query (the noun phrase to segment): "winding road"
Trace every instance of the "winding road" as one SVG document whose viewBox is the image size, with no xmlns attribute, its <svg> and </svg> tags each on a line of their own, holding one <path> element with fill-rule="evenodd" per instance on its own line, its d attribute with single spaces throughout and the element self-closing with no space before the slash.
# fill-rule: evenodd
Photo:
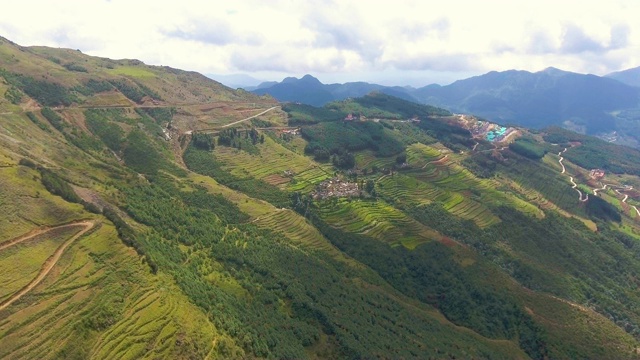
<svg viewBox="0 0 640 360">
<path fill-rule="evenodd" d="M 602 191 L 606 190 L 606 188 L 610 185 L 606 184 L 602 184 L 604 185 L 602 187 L 597 189 L 593 189 L 595 197 L 596 196 L 598 196 L 598 191 Z"/>
<path fill-rule="evenodd" d="M 627 199 L 628 201 L 629 195 L 627 194 L 622 194 L 618 189 L 614 190 L 620 195 L 624 195 L 624 197 L 621 202 L 626 204 Z M 640 217 L 640 210 L 634 205 L 630 205 L 636 212 L 639 217 Z M 628 190 L 633 190 L 633 186 L 626 185 L 625 187 L 624 185 L 624 190 L 630 191 Z M 607 184 L 603 186 L 612 186 Z"/>
<path fill-rule="evenodd" d="M 577 189 L 577 185 L 574 180 L 573 176 L 569 176 L 570 181 L 572 185 L 572 189 L 574 189 L 579 195 L 579 201 L 584 202 L 588 201 L 589 197 L 588 194 L 584 194 L 584 200 L 583 198 L 583 194 L 581 190 Z M 566 152 L 568 148 L 564 148 L 564 150 L 558 153 L 559 158 L 560 156 L 559 163 L 561 165 L 562 169 L 561 173 L 563 174 L 567 171 L 563 163 L 564 158 L 562 157 L 562 153 Z"/>
<path fill-rule="evenodd" d="M 576 184 L 572 176 L 569 176 L 570 180 L 572 184 L 572 188 L 578 192 L 580 201 L 585 203 L 588 199 L 588 194 L 586 194 L 583 200 L 583 193 L 578 189 Z M 621 187 L 611 184 L 606 184 L 602 183 L 602 188 L 593 189 L 594 195 L 598 197 L 598 191 L 604 191 L 608 187 L 614 188 L 616 187 L 620 188 Z M 562 163 L 564 159 L 561 155 L 568 150 L 565 147 L 564 150 L 558 153 L 559 158 L 559 164 L 561 165 L 562 169 L 561 173 L 565 174 L 566 169 L 563 163 Z M 627 199 L 628 201 L 629 196 L 628 194 L 624 194 L 619 191 L 619 189 L 615 189 L 615 192 L 624 198 L 620 201 L 626 204 Z M 626 185 L 622 187 L 624 191 L 629 191 L 633 189 L 633 186 Z M 634 205 L 630 205 L 636 212 L 640 218 L 640 210 Z"/>
<path fill-rule="evenodd" d="M 53 227 L 45 228 L 35 230 L 17 238 L 1 243 L 0 244 L 0 250 L 5 249 L 31 239 L 37 236 L 44 234 L 53 230 L 69 227 L 79 226 L 84 227 L 81 231 L 77 233 L 57 248 L 53 255 L 46 260 L 37 276 L 26 285 L 7 299 L 0 303 L 0 311 L 3 310 L 26 294 L 40 284 L 57 263 L 64 252 L 72 243 L 90 230 L 95 226 L 95 221 L 87 220 Z"/>
</svg>

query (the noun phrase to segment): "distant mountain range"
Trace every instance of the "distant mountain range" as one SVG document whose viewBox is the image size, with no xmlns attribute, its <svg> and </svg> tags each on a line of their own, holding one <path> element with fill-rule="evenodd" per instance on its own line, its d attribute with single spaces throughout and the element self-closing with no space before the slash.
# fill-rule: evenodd
<svg viewBox="0 0 640 360">
<path fill-rule="evenodd" d="M 640 87 L 640 67 L 634 68 L 618 72 L 613 72 L 605 76 L 611 78 L 632 86 Z"/>
<path fill-rule="evenodd" d="M 584 133 L 609 136 L 612 141 L 638 146 L 640 139 L 634 134 L 640 134 L 640 125 L 635 125 L 640 118 L 640 67 L 610 74 L 603 77 L 569 72 L 554 68 L 548 68 L 542 71 L 534 72 L 512 70 L 500 72 L 493 71 L 482 75 L 458 81 L 446 86 L 434 84 L 420 88 L 404 87 L 391 87 L 363 82 L 356 82 L 341 84 L 324 84 L 309 74 L 299 78 L 288 77 L 279 83 L 264 83 L 251 92 L 261 95 L 268 94 L 282 102 L 298 102 L 316 106 L 320 106 L 333 101 L 362 96 L 374 91 L 421 103 L 442 107 L 457 113 L 470 113 L 497 122 L 537 128 L 558 125 Z"/>
<path fill-rule="evenodd" d="M 321 106 L 332 101 L 341 100 L 352 97 L 359 97 L 374 91 L 378 91 L 404 99 L 413 101 L 417 101 L 409 92 L 416 89 L 411 88 L 397 87 L 391 87 L 363 82 L 350 82 L 342 84 L 323 84 L 316 78 L 310 75 L 306 75 L 299 79 L 292 77 L 288 77 L 279 83 L 262 83 L 252 92 L 259 95 L 268 94 L 283 102 L 298 102 L 315 106 Z"/>
</svg>

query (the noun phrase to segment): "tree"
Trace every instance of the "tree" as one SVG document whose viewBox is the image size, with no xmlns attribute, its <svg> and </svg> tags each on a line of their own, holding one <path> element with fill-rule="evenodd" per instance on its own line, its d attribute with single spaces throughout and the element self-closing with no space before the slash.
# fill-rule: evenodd
<svg viewBox="0 0 640 360">
<path fill-rule="evenodd" d="M 373 196 L 376 196 L 375 187 L 375 182 L 372 180 L 370 179 L 366 181 L 364 188 L 366 192 Z"/>
</svg>

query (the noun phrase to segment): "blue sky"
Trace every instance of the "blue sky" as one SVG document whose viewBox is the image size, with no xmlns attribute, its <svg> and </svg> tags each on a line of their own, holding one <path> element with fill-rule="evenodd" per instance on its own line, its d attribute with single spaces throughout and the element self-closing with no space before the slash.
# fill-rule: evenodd
<svg viewBox="0 0 640 360">
<path fill-rule="evenodd" d="M 640 1 L 522 1 L 470 0 L 424 1 L 199 1 L 94 0 L 54 1 L 22 0 L 4 4 L 0 17 L 0 34 L 22 45 L 41 45 L 79 49 L 87 54 L 113 58 L 137 58 L 149 64 L 166 65 L 208 74 L 247 74 L 262 80 L 280 80 L 286 76 L 299 76 L 310 73 L 326 83 L 362 80 L 392 85 L 423 86 L 434 82 L 443 84 L 493 70 L 518 69 L 536 71 L 552 66 L 571 71 L 601 75 L 614 71 L 640 66 Z"/>
</svg>

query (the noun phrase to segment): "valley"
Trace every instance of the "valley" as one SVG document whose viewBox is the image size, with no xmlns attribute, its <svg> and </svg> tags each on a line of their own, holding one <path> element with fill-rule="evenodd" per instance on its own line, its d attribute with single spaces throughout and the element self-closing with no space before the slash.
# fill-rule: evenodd
<svg viewBox="0 0 640 360">
<path fill-rule="evenodd" d="M 461 114 L 376 92 L 312 107 L 230 89 L 199 74 L 135 61 L 92 57 L 73 50 L 22 46 L 0 39 L 0 210 L 0 344 L 0 358 L 222 358 L 637 358 L 640 345 L 640 297 L 636 280 L 640 267 L 640 160 L 639 151 L 553 127 L 537 129 L 494 123 L 471 114 Z M 602 176 L 591 177 L 592 170 L 602 170 Z"/>
</svg>

